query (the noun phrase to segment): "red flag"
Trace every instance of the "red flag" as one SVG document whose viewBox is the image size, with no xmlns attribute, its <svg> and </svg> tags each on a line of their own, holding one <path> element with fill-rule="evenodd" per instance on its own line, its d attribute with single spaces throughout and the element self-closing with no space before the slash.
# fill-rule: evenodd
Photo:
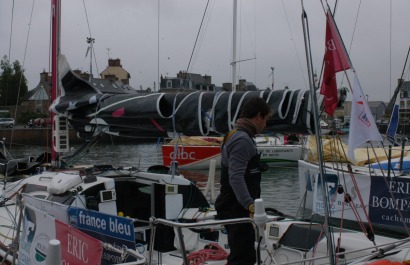
<svg viewBox="0 0 410 265">
<path fill-rule="evenodd" d="M 338 103 L 338 97 L 336 79 L 336 72 L 337 72 L 351 68 L 350 61 L 345 49 L 339 33 L 336 26 L 331 13 L 328 10 L 327 15 L 326 40 L 325 44 L 326 48 L 324 62 L 325 60 L 325 66 L 321 88 L 320 93 L 325 96 L 324 100 L 324 104 L 325 112 L 332 117 Z"/>
<path fill-rule="evenodd" d="M 333 114 L 337 106 L 338 102 L 338 97 L 336 80 L 336 76 L 333 62 L 332 53 L 328 53 L 325 55 L 329 55 L 329 57 L 327 61 L 325 57 L 325 67 L 324 72 L 320 94 L 324 95 L 324 105 L 325 111 L 328 115 L 333 116 Z"/>
<path fill-rule="evenodd" d="M 334 69 L 336 73 L 337 72 L 345 70 L 352 68 L 350 60 L 336 25 L 332 15 L 330 11 L 328 11 L 327 14 L 326 40 L 326 49 L 325 60 L 327 60 L 326 57 L 330 52 L 333 56 Z"/>
</svg>

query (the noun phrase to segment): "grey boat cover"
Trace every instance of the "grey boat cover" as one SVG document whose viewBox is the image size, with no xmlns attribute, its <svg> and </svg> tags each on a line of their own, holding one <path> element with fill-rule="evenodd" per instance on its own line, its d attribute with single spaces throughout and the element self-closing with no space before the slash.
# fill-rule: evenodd
<svg viewBox="0 0 410 265">
<path fill-rule="evenodd" d="M 54 113 L 68 118 L 70 124 L 80 135 L 87 137 L 101 131 L 109 134 L 128 137 L 150 137 L 167 136 L 171 131 L 188 135 L 211 135 L 224 134 L 232 129 L 236 119 L 240 116 L 241 107 L 248 98 L 255 97 L 263 97 L 272 108 L 274 113 L 267 123 L 266 132 L 283 133 L 299 133 L 303 134 L 314 133 L 311 112 L 311 105 L 310 92 L 306 90 L 288 90 L 232 92 L 205 92 L 207 91 L 172 93 L 156 93 L 142 94 L 116 81 L 95 79 L 88 81 L 81 78 L 71 70 L 63 56 L 60 65 L 61 95 L 55 100 L 50 108 Z"/>
</svg>

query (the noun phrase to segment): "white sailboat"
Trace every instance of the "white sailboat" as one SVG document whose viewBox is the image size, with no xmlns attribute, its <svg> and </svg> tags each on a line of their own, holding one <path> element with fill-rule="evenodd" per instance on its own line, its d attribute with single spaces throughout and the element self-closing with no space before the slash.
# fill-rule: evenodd
<svg viewBox="0 0 410 265">
<path fill-rule="evenodd" d="M 407 241 L 409 237 L 408 224 L 408 211 L 407 204 L 408 190 L 401 188 L 408 186 L 410 179 L 408 174 L 402 174 L 397 172 L 380 170 L 375 166 L 362 166 L 359 156 L 364 160 L 371 161 L 379 165 L 382 160 L 387 159 L 387 150 L 381 148 L 377 149 L 371 142 L 381 143 L 382 139 L 379 133 L 355 73 L 355 84 L 353 88 L 352 114 L 350 123 L 349 140 L 349 148 L 341 143 L 339 139 L 324 139 L 317 137 L 318 146 L 317 153 L 323 156 L 316 161 L 299 161 L 299 175 L 300 193 L 306 207 L 309 211 L 303 216 L 314 220 L 327 219 L 341 227 L 348 227 L 360 230 L 371 239 L 384 234 L 396 238 L 403 238 Z M 356 148 L 366 143 L 368 148 Z M 396 150 L 396 156 L 400 154 L 400 150 Z M 324 156 L 330 160 L 325 161 Z"/>
</svg>

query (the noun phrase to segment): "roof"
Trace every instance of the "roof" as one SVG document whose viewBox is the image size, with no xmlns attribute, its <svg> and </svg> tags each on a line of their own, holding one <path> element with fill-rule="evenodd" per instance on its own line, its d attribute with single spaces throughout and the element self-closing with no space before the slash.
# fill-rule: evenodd
<svg viewBox="0 0 410 265">
<path fill-rule="evenodd" d="M 33 89 L 27 92 L 27 93 L 24 100 L 30 100 L 34 101 L 45 100 L 49 100 L 48 94 L 47 93 L 43 85 L 41 84 L 38 85 Z"/>
<path fill-rule="evenodd" d="M 196 83 L 197 84 L 209 84 L 209 81 L 204 77 L 211 77 L 206 75 L 204 76 L 200 75 L 202 74 L 190 73 L 183 72 L 179 71 L 181 72 L 177 73 L 177 78 L 190 80 Z"/>
<path fill-rule="evenodd" d="M 199 74 L 188 73 L 188 78 L 186 79 L 189 79 L 193 81 L 198 84 L 203 84 L 207 83 L 207 82 L 203 76 Z"/>
<path fill-rule="evenodd" d="M 100 76 L 103 75 L 113 75 L 124 74 L 129 75 L 128 70 L 127 72 L 124 68 L 117 66 L 108 66 L 107 68 L 103 70 L 100 74 Z"/>
<path fill-rule="evenodd" d="M 401 87 L 401 90 L 404 90 L 409 91 L 410 89 L 410 81 L 404 81 Z"/>
<path fill-rule="evenodd" d="M 134 88 L 129 85 L 124 84 L 120 81 L 116 81 L 108 79 L 91 78 L 91 84 L 100 91 L 104 93 L 117 93 L 115 94 L 122 93 L 138 93 Z"/>
<path fill-rule="evenodd" d="M 380 106 L 382 104 L 383 104 L 385 108 L 386 106 L 386 104 L 382 101 L 368 101 L 368 104 L 370 108 L 376 108 Z"/>
</svg>

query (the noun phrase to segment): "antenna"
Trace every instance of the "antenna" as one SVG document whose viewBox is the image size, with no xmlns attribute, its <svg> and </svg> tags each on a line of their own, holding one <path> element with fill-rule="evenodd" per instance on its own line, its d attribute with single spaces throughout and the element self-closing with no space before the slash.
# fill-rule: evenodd
<svg viewBox="0 0 410 265">
<path fill-rule="evenodd" d="M 93 76 L 92 71 L 92 61 L 93 47 L 93 43 L 95 43 L 95 39 L 91 37 L 87 37 L 87 39 L 86 40 L 89 45 L 88 49 L 87 47 L 86 58 L 89 51 L 90 53 L 90 73 L 89 80 L 90 82 Z"/>
<path fill-rule="evenodd" d="M 107 63 L 109 61 L 110 57 L 110 51 L 111 49 L 110 48 L 106 48 L 107 52 Z"/>
<path fill-rule="evenodd" d="M 272 82 L 271 87 L 273 92 L 274 88 L 274 67 L 269 68 L 271 69 L 271 72 L 268 77 L 272 76 Z"/>
<path fill-rule="evenodd" d="M 274 89 L 274 67 L 271 67 L 272 75 L 272 92 Z"/>
</svg>

